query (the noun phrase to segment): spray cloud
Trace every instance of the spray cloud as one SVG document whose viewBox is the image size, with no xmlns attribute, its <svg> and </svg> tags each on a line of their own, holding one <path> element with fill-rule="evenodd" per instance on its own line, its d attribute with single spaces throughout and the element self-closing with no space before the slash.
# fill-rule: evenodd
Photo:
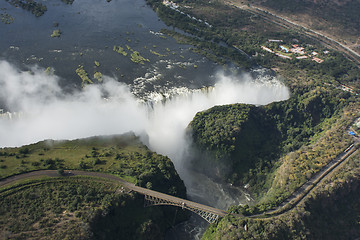
<svg viewBox="0 0 360 240">
<path fill-rule="evenodd" d="M 217 74 L 218 81 L 213 89 L 207 92 L 198 90 L 184 95 L 175 96 L 164 103 L 155 103 L 152 108 L 139 102 L 131 93 L 129 87 L 109 77 L 104 77 L 103 84 L 86 86 L 82 91 L 76 91 L 70 94 L 63 91 L 58 85 L 59 77 L 46 75 L 42 69 L 32 68 L 32 73 L 20 71 L 5 61 L 0 61 L 0 102 L 4 103 L 8 110 L 23 113 L 20 118 L 13 120 L 5 118 L 0 118 L 0 147 L 25 145 L 46 139 L 72 139 L 100 135 L 119 134 L 132 131 L 136 134 L 147 134 L 149 147 L 156 152 L 169 156 L 173 161 L 178 170 L 182 154 L 186 146 L 185 129 L 196 113 L 217 105 L 237 103 L 266 104 L 275 101 L 283 100 L 289 97 L 288 89 L 274 78 L 272 81 L 261 79 L 254 80 L 250 75 L 234 76 L 228 76 L 222 73 Z"/>
</svg>

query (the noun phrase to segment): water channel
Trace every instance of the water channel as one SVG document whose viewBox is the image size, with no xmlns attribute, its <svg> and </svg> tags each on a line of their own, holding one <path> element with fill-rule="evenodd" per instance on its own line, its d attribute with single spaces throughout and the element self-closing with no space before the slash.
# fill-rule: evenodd
<svg viewBox="0 0 360 240">
<path fill-rule="evenodd" d="M 42 71 L 50 66 L 57 77 L 59 85 L 64 91 L 70 93 L 81 89 L 81 80 L 75 71 L 80 64 L 92 79 L 94 72 L 101 72 L 103 76 L 108 76 L 117 82 L 125 83 L 136 100 L 151 106 L 146 115 L 153 120 L 145 129 L 148 138 L 147 143 L 152 150 L 170 157 L 186 185 L 189 199 L 225 210 L 231 205 L 248 203 L 251 199 L 244 188 L 236 188 L 224 183 L 219 183 L 192 169 L 186 164 L 188 144 L 185 134 L 185 128 L 196 112 L 204 110 L 215 105 L 239 102 L 257 104 L 265 104 L 272 101 L 286 99 L 288 95 L 287 89 L 264 69 L 258 69 L 246 74 L 235 68 L 230 69 L 231 74 L 222 71 L 220 66 L 191 51 L 191 46 L 178 44 L 174 39 L 161 34 L 160 30 L 167 27 L 143 0 L 113 0 L 109 2 L 105 0 L 82 1 L 76 0 L 70 6 L 59 0 L 38 1 L 48 6 L 44 16 L 37 17 L 21 8 L 16 8 L 5 1 L 0 2 L 0 14 L 10 14 L 15 20 L 10 24 L 0 23 L 0 60 L 4 60 L 21 70 Z M 166 239 L 200 239 L 207 225 L 205 221 L 193 215 L 190 220 L 169 231 Z M 130 59 L 131 49 L 150 61 L 143 64 L 134 63 Z M 0 110 L 17 111 L 6 104 L 6 100 L 2 99 L 0 93 Z M 122 46 L 128 53 L 127 57 L 112 50 L 114 46 Z M 58 38 L 49 37 L 58 28 L 62 35 Z M 166 121 L 161 121 L 165 116 L 172 116 Z M 50 133 L 47 137 L 58 138 Z M 99 131 L 92 134 L 108 133 Z"/>
</svg>

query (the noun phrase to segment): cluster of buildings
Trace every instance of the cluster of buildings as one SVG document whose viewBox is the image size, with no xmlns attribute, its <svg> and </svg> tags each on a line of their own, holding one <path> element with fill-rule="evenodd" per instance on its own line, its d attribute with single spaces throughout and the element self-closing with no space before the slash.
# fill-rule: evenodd
<svg viewBox="0 0 360 240">
<path fill-rule="evenodd" d="M 177 9 L 178 7 L 179 6 L 175 3 L 171 1 L 165 0 L 163 2 L 163 4 L 173 9 Z"/>
<path fill-rule="evenodd" d="M 278 56 L 285 59 L 292 59 L 292 56 L 289 56 L 289 53 L 300 55 L 295 57 L 297 59 L 305 59 L 309 58 L 313 61 L 320 63 L 324 62 L 324 60 L 317 57 L 316 57 L 319 53 L 314 51 L 309 54 L 306 53 L 305 48 L 300 46 L 296 44 L 292 45 L 292 49 L 287 47 L 288 46 L 280 45 L 281 52 L 278 52 L 271 49 L 265 46 L 260 46 L 263 50 L 268 52 L 273 53 Z M 277 43 L 283 43 L 283 40 L 279 39 L 268 39 L 268 42 Z M 323 54 L 327 54 L 330 52 L 328 51 L 324 51 Z M 285 53 L 287 54 L 282 54 Z"/>
</svg>

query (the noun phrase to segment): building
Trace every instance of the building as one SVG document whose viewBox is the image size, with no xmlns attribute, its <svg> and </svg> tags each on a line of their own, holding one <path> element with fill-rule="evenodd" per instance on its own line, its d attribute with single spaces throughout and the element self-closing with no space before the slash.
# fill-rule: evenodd
<svg viewBox="0 0 360 240">
<path fill-rule="evenodd" d="M 283 42 L 283 40 L 269 39 L 268 38 L 268 42 Z"/>
<path fill-rule="evenodd" d="M 285 46 L 281 46 L 279 47 L 287 53 L 289 52 L 288 48 L 285 47 Z"/>
<path fill-rule="evenodd" d="M 313 57 L 312 60 L 318 63 L 321 63 L 325 61 L 316 57 Z"/>
<path fill-rule="evenodd" d="M 261 46 L 262 49 L 271 53 L 272 53 L 274 52 L 270 49 L 264 46 Z"/>
<path fill-rule="evenodd" d="M 300 56 L 296 57 L 296 59 L 307 59 L 309 57 L 307 56 Z"/>
<path fill-rule="evenodd" d="M 291 57 L 277 53 L 276 54 L 276 55 L 282 58 L 287 59 L 293 59 Z"/>
<path fill-rule="evenodd" d="M 303 47 L 298 47 L 298 45 L 293 45 L 293 48 L 290 49 L 291 52 L 294 53 L 302 55 L 303 55 L 307 52 L 305 52 Z M 295 46 L 297 47 L 294 47 Z"/>
</svg>

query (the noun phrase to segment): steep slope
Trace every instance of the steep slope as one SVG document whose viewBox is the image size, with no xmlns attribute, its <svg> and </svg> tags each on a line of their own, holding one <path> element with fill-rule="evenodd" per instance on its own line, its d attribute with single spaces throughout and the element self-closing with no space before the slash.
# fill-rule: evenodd
<svg viewBox="0 0 360 240">
<path fill-rule="evenodd" d="M 281 157 L 292 151 L 296 151 L 302 146 L 308 144 L 310 139 L 333 127 L 347 101 L 352 101 L 350 95 L 332 88 L 317 87 L 313 89 L 309 88 L 297 89 L 289 100 L 270 104 L 266 106 L 260 107 L 242 104 L 237 104 L 225 106 L 216 106 L 211 109 L 197 114 L 189 125 L 190 133 L 199 153 L 193 161 L 196 167 L 211 176 L 217 176 L 237 185 L 250 184 L 250 189 L 256 194 L 261 195 L 271 188 L 271 183 L 274 178 L 273 172 L 288 161 Z M 299 180 L 298 184 L 315 173 L 311 170 L 308 177 L 306 167 L 296 161 L 299 166 L 305 167 L 302 172 L 305 178 L 298 176 L 294 180 Z M 347 140 L 337 144 L 338 148 L 329 144 L 335 152 L 341 152 L 342 148 L 346 146 Z M 325 165 L 327 160 L 317 160 L 317 168 Z M 340 138 L 345 130 L 338 132 Z M 315 164 L 308 160 L 305 164 Z M 309 168 L 315 171 L 313 166 Z M 217 170 L 211 172 L 212 168 Z"/>
<path fill-rule="evenodd" d="M 295 208 L 283 214 L 269 218 L 237 218 L 230 216 L 225 217 L 217 224 L 211 225 L 204 235 L 203 239 L 294 239 L 327 239 L 331 240 L 346 239 L 357 239 L 360 235 L 360 204 L 359 199 L 360 195 L 360 156 L 358 153 L 342 167 L 333 173 L 316 188 L 311 195 L 307 197 Z"/>
<path fill-rule="evenodd" d="M 64 177 L 60 176 L 64 169 L 78 169 L 97 172 L 105 172 L 117 175 L 140 186 L 177 196 L 186 199 L 186 190 L 170 159 L 152 152 L 133 134 L 96 137 L 67 141 L 58 141 L 48 140 L 17 148 L 0 148 L 1 176 L 6 177 L 35 170 L 46 169 L 58 169 L 59 175 L 58 179 L 23 180 L 15 185 L 6 185 L 0 188 L 0 237 L 6 239 L 98 239 L 158 239 L 163 237 L 167 229 L 188 217 L 187 213 L 172 207 L 158 207 L 144 208 L 144 199 L 142 195 L 133 193 L 116 182 L 107 181 L 97 178 L 68 176 Z"/>
</svg>

